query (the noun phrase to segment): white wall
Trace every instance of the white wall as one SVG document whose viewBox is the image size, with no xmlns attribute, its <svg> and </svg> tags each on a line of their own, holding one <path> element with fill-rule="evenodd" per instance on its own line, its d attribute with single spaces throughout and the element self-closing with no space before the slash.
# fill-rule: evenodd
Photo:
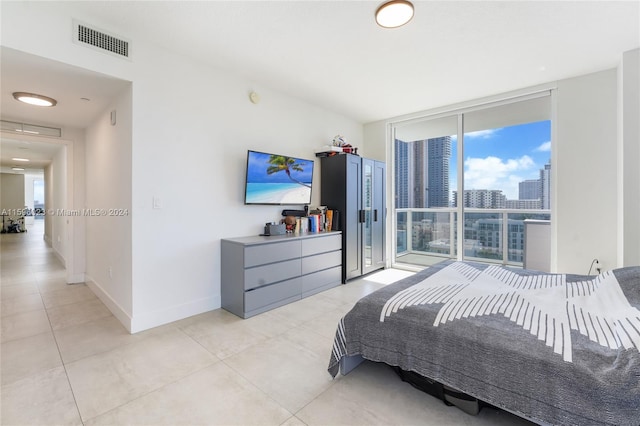
<svg viewBox="0 0 640 426">
<path fill-rule="evenodd" d="M 82 210 L 85 204 L 85 130 L 69 127 L 62 127 L 62 134 L 65 139 L 64 144 L 67 154 L 67 176 L 66 189 L 67 195 L 66 208 L 75 211 Z M 67 283 L 74 283 L 85 282 L 85 216 L 67 216 L 68 229 L 69 251 L 73 252 L 73 256 L 67 256 Z"/>
<path fill-rule="evenodd" d="M 25 179 L 23 174 L 4 173 L 0 173 L 0 211 L 7 215 L 4 219 L 5 221 L 5 228 L 8 227 L 10 219 L 17 219 L 22 217 L 22 210 L 25 206 L 25 193 L 24 189 L 25 183 Z"/>
<path fill-rule="evenodd" d="M 84 217 L 86 233 L 86 272 L 88 284 L 120 320 L 128 326 L 131 322 L 132 312 L 131 200 L 131 116 L 131 88 L 129 87 L 117 97 L 86 132 L 85 155 L 86 181 L 86 194 L 85 207 L 96 214 Z M 116 126 L 110 124 L 110 110 L 116 110 Z"/>
<path fill-rule="evenodd" d="M 366 152 L 366 157 L 381 161 L 386 161 L 388 153 L 386 149 L 386 145 L 388 126 L 385 120 L 366 124 L 363 129 L 364 135 L 363 148 L 363 152 Z"/>
<path fill-rule="evenodd" d="M 95 261 L 99 248 L 94 226 L 87 224 L 88 269 L 104 291 L 94 288 L 105 300 L 112 299 L 120 306 L 108 305 L 116 314 L 133 332 L 220 307 L 220 238 L 259 234 L 264 223 L 281 217 L 280 212 L 285 206 L 243 206 L 244 176 L 247 149 L 256 149 L 314 159 L 314 149 L 331 141 L 334 135 L 342 134 L 365 155 L 361 123 L 271 90 L 257 82 L 203 65 L 195 60 L 170 53 L 139 39 L 132 39 L 134 56 L 129 62 L 71 43 L 71 17 L 128 38 L 125 29 L 107 27 L 72 10 L 73 3 L 55 2 L 3 4 L 2 25 L 2 42 L 5 46 L 99 72 L 132 82 L 131 107 L 131 180 L 117 178 L 112 183 L 111 194 L 131 192 L 131 232 L 128 236 L 116 229 L 104 251 L 131 244 L 131 301 L 127 301 L 127 262 L 123 259 L 112 259 L 113 275 L 122 273 L 122 280 L 111 286 L 104 276 L 105 265 Z M 114 142 L 114 136 L 101 134 L 108 131 L 97 124 L 88 130 L 87 150 L 94 150 L 94 143 Z M 102 189 L 106 183 L 94 184 L 99 176 L 91 164 L 86 167 L 86 181 Z M 319 203 L 319 162 L 315 163 L 313 204 Z M 260 94 L 263 101 L 256 105 L 249 102 L 248 95 L 253 89 Z M 162 209 L 152 209 L 153 197 L 160 199 Z M 96 160 L 92 151 L 85 155 L 89 161 Z M 124 115 L 118 112 L 119 124 Z"/>
<path fill-rule="evenodd" d="M 45 202 L 44 209 L 45 207 L 44 228 L 44 235 L 43 237 L 47 244 L 51 246 L 52 244 L 52 238 L 53 216 L 46 213 L 51 209 L 52 204 L 53 190 L 53 168 L 51 164 L 50 164 L 44 168 L 44 184 Z"/>
<path fill-rule="evenodd" d="M 138 47 L 137 60 L 144 63 L 145 77 L 133 82 L 133 265 L 134 330 L 144 329 L 156 324 L 220 307 L 220 238 L 260 234 L 265 222 L 280 219 L 283 206 L 244 206 L 243 201 L 247 149 L 253 149 L 313 159 L 315 149 L 331 141 L 334 135 L 343 134 L 356 146 L 362 146 L 362 126 L 356 122 L 278 93 L 256 83 L 214 70 L 189 60 L 146 46 L 142 53 Z M 314 170 L 315 185 L 312 191 L 312 204 L 319 204 L 319 161 Z M 259 104 L 252 104 L 247 96 L 253 89 L 262 96 Z M 154 196 L 160 200 L 162 209 L 152 209 Z M 166 81 L 180 81 L 180 85 L 167 85 Z"/>
<path fill-rule="evenodd" d="M 51 244 L 54 251 L 57 256 L 66 267 L 66 252 L 68 245 L 68 227 L 67 218 L 64 214 L 60 214 L 59 211 L 68 209 L 67 200 L 67 154 L 65 146 L 60 148 L 55 155 L 51 164 L 51 180 L 53 188 L 47 213 L 51 218 Z"/>
<path fill-rule="evenodd" d="M 552 181 L 555 186 L 555 195 L 551 206 L 555 206 L 552 224 L 556 229 L 556 263 L 551 269 L 560 272 L 587 273 L 593 259 L 597 258 L 604 269 L 617 267 L 617 87 L 617 73 L 615 69 L 559 81 L 557 87 L 557 117 L 556 121 L 557 137 L 553 149 L 552 165 L 555 176 Z"/>
<path fill-rule="evenodd" d="M 619 218 L 620 222 L 618 229 L 619 247 L 619 266 L 640 265 L 640 119 L 640 48 L 623 54 L 619 75 L 619 93 L 621 113 L 619 118 L 618 175 Z"/>
</svg>

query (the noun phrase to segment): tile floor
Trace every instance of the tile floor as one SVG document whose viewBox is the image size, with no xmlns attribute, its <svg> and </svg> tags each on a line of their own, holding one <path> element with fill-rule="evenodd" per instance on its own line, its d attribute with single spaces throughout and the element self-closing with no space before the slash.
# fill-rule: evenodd
<svg viewBox="0 0 640 426">
<path fill-rule="evenodd" d="M 386 270 L 244 321 L 223 310 L 217 310 L 133 335 L 129 334 L 85 284 L 66 285 L 64 268 L 42 239 L 42 222 L 37 222 L 27 233 L 1 235 L 1 425 L 122 425 L 392 425 L 525 425 L 529 423 L 502 411 L 484 408 L 478 416 L 470 416 L 423 393 L 400 381 L 387 366 L 365 362 L 351 373 L 333 380 L 326 372 L 336 323 L 360 297 L 408 273 L 400 271 Z"/>
</svg>

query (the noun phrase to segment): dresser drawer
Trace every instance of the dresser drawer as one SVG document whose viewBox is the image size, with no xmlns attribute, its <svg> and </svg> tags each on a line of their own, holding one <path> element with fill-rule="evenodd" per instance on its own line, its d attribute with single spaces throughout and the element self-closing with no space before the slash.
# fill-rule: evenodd
<svg viewBox="0 0 640 426">
<path fill-rule="evenodd" d="M 336 266 L 341 265 L 342 252 L 340 250 L 302 258 L 302 275 L 304 275 L 325 269 Z"/>
<path fill-rule="evenodd" d="M 306 297 L 310 295 L 318 292 L 341 284 L 341 265 L 333 268 L 320 271 L 312 274 L 306 275 L 302 277 L 302 297 Z"/>
<path fill-rule="evenodd" d="M 336 235 L 324 236 L 302 240 L 302 257 L 336 250 L 341 250 L 342 244 L 341 233 Z"/>
<path fill-rule="evenodd" d="M 267 285 L 272 283 L 289 279 L 295 277 L 300 276 L 301 272 L 301 263 L 300 259 L 294 259 L 278 263 L 245 269 L 244 289 L 247 290 Z"/>
<path fill-rule="evenodd" d="M 254 290 L 245 292 L 244 299 L 244 312 L 250 312 L 271 305 L 283 300 L 293 301 L 301 299 L 301 279 L 300 277 L 268 286 L 255 289 Z"/>
<path fill-rule="evenodd" d="M 301 241 L 288 241 L 269 244 L 250 246 L 245 248 L 244 253 L 244 266 L 249 267 L 283 261 L 284 260 L 299 258 L 301 253 Z"/>
</svg>

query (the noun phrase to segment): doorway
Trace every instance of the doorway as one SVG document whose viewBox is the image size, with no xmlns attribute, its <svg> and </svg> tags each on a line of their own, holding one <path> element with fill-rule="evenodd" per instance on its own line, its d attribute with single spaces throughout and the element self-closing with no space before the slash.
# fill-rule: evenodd
<svg viewBox="0 0 640 426">
<path fill-rule="evenodd" d="M 3 130 L 0 136 L 0 144 L 2 148 L 3 169 L 10 170 L 5 160 L 13 156 L 26 157 L 29 161 L 22 167 L 26 182 L 24 190 L 25 196 L 25 208 L 27 215 L 30 211 L 33 216 L 26 216 L 34 227 L 37 215 L 39 228 L 34 228 L 33 232 L 39 232 L 66 269 L 66 282 L 71 283 L 84 282 L 84 271 L 77 271 L 78 261 L 82 261 L 83 254 L 77 251 L 75 235 L 82 225 L 78 219 L 66 214 L 74 209 L 74 142 L 53 137 L 27 135 L 9 131 L 3 120 Z M 36 198 L 38 198 L 38 213 L 36 214 Z M 41 175 L 36 171 L 42 170 Z"/>
</svg>

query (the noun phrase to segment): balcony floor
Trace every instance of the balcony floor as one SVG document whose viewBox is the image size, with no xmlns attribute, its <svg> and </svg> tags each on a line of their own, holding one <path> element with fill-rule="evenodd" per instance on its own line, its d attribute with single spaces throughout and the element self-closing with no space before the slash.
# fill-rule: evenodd
<svg viewBox="0 0 640 426">
<path fill-rule="evenodd" d="M 440 256 L 435 256 L 427 254 L 408 253 L 396 256 L 396 263 L 393 267 L 402 267 L 405 265 L 412 269 L 422 269 L 425 267 L 431 266 L 438 263 L 449 259 L 448 257 Z"/>
</svg>

